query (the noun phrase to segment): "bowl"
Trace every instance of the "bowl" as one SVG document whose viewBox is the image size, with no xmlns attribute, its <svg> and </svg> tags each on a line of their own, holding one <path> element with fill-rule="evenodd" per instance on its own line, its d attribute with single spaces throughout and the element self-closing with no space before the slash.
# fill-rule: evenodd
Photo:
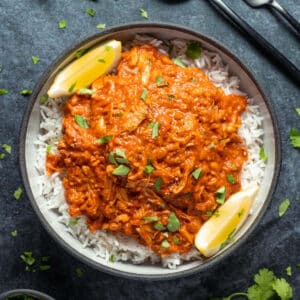
<svg viewBox="0 0 300 300">
<path fill-rule="evenodd" d="M 157 280 L 172 279 L 189 275 L 206 270 L 213 265 L 217 264 L 227 256 L 235 251 L 246 239 L 258 224 L 267 208 L 276 184 L 280 163 L 280 154 L 278 132 L 275 116 L 269 103 L 260 86 L 246 66 L 226 48 L 218 42 L 200 33 L 190 29 L 171 24 L 153 23 L 136 23 L 112 28 L 87 38 L 67 50 L 54 61 L 38 82 L 29 101 L 23 121 L 20 137 L 20 166 L 25 188 L 34 209 L 42 224 L 53 238 L 69 252 L 80 260 L 97 269 L 115 275 L 134 279 Z M 39 196 L 39 189 L 38 184 L 39 176 L 33 162 L 38 153 L 33 143 L 39 131 L 40 113 L 40 105 L 38 99 L 46 93 L 56 74 L 73 59 L 74 52 L 83 48 L 89 48 L 106 40 L 113 39 L 124 41 L 131 39 L 137 34 L 146 33 L 161 39 L 179 38 L 199 41 L 205 49 L 218 53 L 225 63 L 229 65 L 230 73 L 237 75 L 240 79 L 240 89 L 246 92 L 253 100 L 254 104 L 258 105 L 263 118 L 264 138 L 264 148 L 268 155 L 268 160 L 265 171 L 265 175 L 257 199 L 256 206 L 253 212 L 239 231 L 234 242 L 218 253 L 202 262 L 197 261 L 187 262 L 174 269 L 164 268 L 158 265 L 145 264 L 141 265 L 118 262 L 112 263 L 96 256 L 91 249 L 82 247 L 79 241 L 74 238 L 64 230 L 64 225 L 58 222 L 56 213 L 48 209 L 43 198 Z"/>
<path fill-rule="evenodd" d="M 25 300 L 25 296 L 32 297 L 29 299 L 40 300 L 55 300 L 55 299 L 46 294 L 43 293 L 35 290 L 29 289 L 14 289 L 0 294 L 0 299 L 8 300 L 18 299 L 22 299 L 23 298 L 19 298 L 23 296 Z"/>
</svg>

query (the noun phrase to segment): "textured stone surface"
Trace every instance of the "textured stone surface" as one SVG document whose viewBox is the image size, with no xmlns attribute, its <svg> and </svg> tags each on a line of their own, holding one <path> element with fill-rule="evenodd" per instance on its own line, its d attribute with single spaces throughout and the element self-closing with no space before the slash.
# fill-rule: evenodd
<svg viewBox="0 0 300 300">
<path fill-rule="evenodd" d="M 159 0 L 137 0 L 133 1 L 119 0 L 100 0 L 96 1 L 80 0 L 0 0 L 0 66 L 4 67 L 0 75 L 0 88 L 6 88 L 10 91 L 8 95 L 0 96 L 0 144 L 7 143 L 12 145 L 12 154 L 0 162 L 0 292 L 15 288 L 34 288 L 50 294 L 59 299 L 208 299 L 214 296 L 224 296 L 238 290 L 243 290 L 252 283 L 253 276 L 259 268 L 266 267 L 271 268 L 277 275 L 286 277 L 285 269 L 288 265 L 292 265 L 293 275 L 289 280 L 294 288 L 294 299 L 300 299 L 300 269 L 295 266 L 300 260 L 300 202 L 295 201 L 296 196 L 300 196 L 299 188 L 300 184 L 300 152 L 290 146 L 288 137 L 291 126 L 300 129 L 300 119 L 293 109 L 300 106 L 299 88 L 277 69 L 276 62 L 271 62 L 252 45 L 216 11 L 211 6 L 206 0 L 167 1 Z M 261 84 L 277 116 L 281 142 L 282 156 L 282 165 L 278 184 L 267 212 L 259 226 L 238 250 L 219 264 L 206 272 L 186 278 L 165 282 L 143 283 L 114 277 L 94 270 L 82 264 L 57 245 L 45 231 L 33 211 L 26 194 L 17 202 L 12 196 L 15 189 L 22 184 L 18 168 L 18 137 L 22 118 L 28 98 L 19 95 L 19 91 L 26 88 L 31 89 L 48 66 L 64 49 L 80 39 L 99 31 L 94 26 L 99 23 L 106 23 L 107 27 L 134 21 L 146 21 L 138 14 L 141 6 L 148 11 L 149 21 L 164 21 L 188 26 L 220 41 L 242 60 L 250 69 Z M 267 9 L 253 10 L 242 1 L 230 1 L 225 1 L 296 64 L 300 67 L 300 54 L 299 39 L 276 14 Z M 19 257 L 22 252 L 31 249 L 36 257 L 51 255 L 51 267 L 50 271 L 31 273 L 27 272 Z M 286 0 L 282 2 L 299 21 L 300 19 L 300 4 L 298 0 Z M 277 211 L 279 203 L 287 196 L 291 201 L 291 207 L 285 216 L 280 219 Z M 94 19 L 83 12 L 88 6 L 98 11 Z M 61 19 L 67 19 L 68 25 L 66 29 L 58 30 L 57 22 Z M 35 65 L 30 61 L 33 54 L 40 58 L 39 64 Z M 74 270 L 78 267 L 83 270 L 83 277 L 79 279 Z M 18 229 L 18 236 L 14 239 L 9 232 Z"/>
</svg>

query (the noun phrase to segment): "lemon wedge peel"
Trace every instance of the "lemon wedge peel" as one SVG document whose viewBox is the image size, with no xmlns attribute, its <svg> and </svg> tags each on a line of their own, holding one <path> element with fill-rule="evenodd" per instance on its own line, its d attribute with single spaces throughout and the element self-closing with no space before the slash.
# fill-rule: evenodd
<svg viewBox="0 0 300 300">
<path fill-rule="evenodd" d="M 48 91 L 48 96 L 51 98 L 55 98 L 69 95 L 83 88 L 87 88 L 94 81 L 102 75 L 110 72 L 118 63 L 121 57 L 122 45 L 120 41 L 115 40 L 111 40 L 92 49 L 79 58 L 73 61 L 62 70 L 55 78 L 53 83 Z"/>
<path fill-rule="evenodd" d="M 232 195 L 223 205 L 218 208 L 218 213 L 214 215 L 207 221 L 203 225 L 200 229 L 195 238 L 195 246 L 204 256 L 209 257 L 225 247 L 227 243 L 233 240 L 233 236 L 243 224 L 247 218 L 255 198 L 259 189 L 258 185 L 254 184 Z"/>
</svg>

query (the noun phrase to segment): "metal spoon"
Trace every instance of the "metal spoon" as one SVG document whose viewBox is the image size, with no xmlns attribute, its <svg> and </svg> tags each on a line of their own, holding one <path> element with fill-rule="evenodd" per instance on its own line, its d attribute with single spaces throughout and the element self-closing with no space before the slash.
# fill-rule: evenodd
<svg viewBox="0 0 300 300">
<path fill-rule="evenodd" d="M 286 19 L 295 30 L 300 34 L 300 24 L 293 16 L 289 14 L 287 10 L 280 5 L 276 0 L 243 0 L 251 6 L 255 8 L 259 8 L 262 6 L 268 5 L 274 8 L 279 12 L 283 15 L 282 16 L 286 18 Z"/>
</svg>

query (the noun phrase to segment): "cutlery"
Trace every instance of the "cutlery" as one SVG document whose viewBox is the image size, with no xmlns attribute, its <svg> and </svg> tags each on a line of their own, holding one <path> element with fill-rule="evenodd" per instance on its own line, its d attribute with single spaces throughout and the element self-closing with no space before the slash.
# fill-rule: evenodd
<svg viewBox="0 0 300 300">
<path fill-rule="evenodd" d="M 290 15 L 288 11 L 284 8 L 275 0 L 243 0 L 251 6 L 255 8 L 259 8 L 263 6 L 270 6 L 278 11 L 290 24 L 299 34 L 300 32 L 300 23 L 291 15 Z"/>
<path fill-rule="evenodd" d="M 221 0 L 210 0 L 211 3 L 234 25 L 241 31 L 246 34 L 246 37 L 253 42 L 255 46 L 259 46 L 266 56 L 272 58 L 275 65 L 280 65 L 285 72 L 290 76 L 290 78 L 299 84 L 300 82 L 300 70 L 277 49 L 264 38 L 247 23 L 232 10 Z"/>
</svg>

